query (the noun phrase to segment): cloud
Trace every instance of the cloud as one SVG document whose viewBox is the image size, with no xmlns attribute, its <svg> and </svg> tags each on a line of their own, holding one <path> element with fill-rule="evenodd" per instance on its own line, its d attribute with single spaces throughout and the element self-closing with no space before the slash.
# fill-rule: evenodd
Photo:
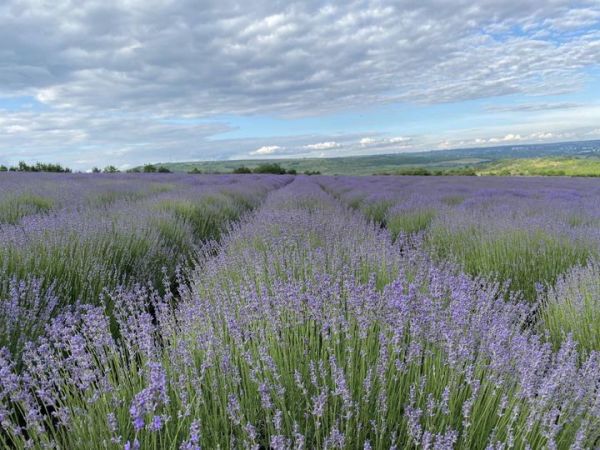
<svg viewBox="0 0 600 450">
<path fill-rule="evenodd" d="M 448 139 L 437 143 L 436 148 L 443 149 L 469 147 L 479 147 L 503 145 L 514 143 L 523 143 L 523 144 L 554 140 L 555 141 L 569 139 L 573 139 L 574 135 L 570 132 L 556 133 L 541 131 L 537 131 L 528 134 L 510 133 L 501 136 L 483 137 L 478 137 L 470 139 Z"/>
<path fill-rule="evenodd" d="M 333 141 L 328 141 L 326 142 L 322 142 L 314 144 L 309 144 L 305 146 L 306 149 L 313 150 L 326 150 L 343 147 L 340 143 Z"/>
<path fill-rule="evenodd" d="M 364 147 L 372 145 L 376 143 L 377 142 L 375 139 L 367 137 L 360 139 L 359 144 Z"/>
<path fill-rule="evenodd" d="M 577 108 L 585 106 L 581 103 L 565 102 L 560 103 L 534 103 L 510 105 L 490 105 L 485 107 L 485 110 L 491 112 L 499 112 L 503 113 L 522 112 L 528 113 L 533 112 L 555 110 L 561 110 Z"/>
<path fill-rule="evenodd" d="M 273 146 L 263 146 L 249 153 L 252 155 L 269 155 L 273 154 L 282 150 L 282 147 L 275 145 L 271 145 Z"/>
<path fill-rule="evenodd" d="M 359 144 L 363 147 L 375 147 L 373 146 L 382 147 L 387 147 L 391 146 L 400 147 L 406 146 L 410 141 L 411 143 L 411 138 L 407 137 L 397 136 L 398 137 L 382 138 L 377 138 L 367 137 L 360 139 Z"/>
<path fill-rule="evenodd" d="M 512 134 L 508 134 L 503 137 L 499 138 L 495 138 L 495 137 L 488 139 L 489 144 L 490 143 L 511 142 L 524 140 L 520 134 L 514 134 L 510 133 Z"/>
<path fill-rule="evenodd" d="M 487 112 L 550 112 L 585 111 L 572 101 L 528 103 L 528 98 L 578 92 L 594 80 L 600 65 L 600 4 L 595 0 L 534 0 L 428 1 L 399 3 L 392 0 L 362 0 L 351 2 L 296 1 L 182 0 L 175 2 L 159 0 L 55 0 L 51 9 L 37 0 L 5 0 L 0 8 L 0 98 L 24 97 L 39 102 L 29 113 L 0 110 L 0 156 L 6 160 L 25 158 L 70 162 L 91 161 L 119 164 L 169 160 L 229 158 L 233 155 L 299 155 L 314 152 L 385 152 L 431 145 L 447 138 L 442 131 L 436 136 L 386 137 L 378 126 L 359 128 L 363 138 L 354 136 L 356 129 L 324 129 L 298 136 L 292 131 L 281 137 L 281 147 L 264 154 L 274 145 L 268 131 L 260 138 L 225 140 L 220 134 L 232 128 L 223 117 L 271 117 L 293 119 L 394 105 L 430 105 L 513 95 L 521 103 L 515 106 L 489 106 Z M 526 139 L 537 129 L 551 130 L 557 136 L 563 120 L 557 117 L 545 124 L 528 124 L 529 130 L 511 132 Z M 502 139 L 513 130 L 507 125 L 505 130 L 485 130 L 486 135 Z M 166 123 L 171 118 L 196 119 L 197 123 Z M 316 148 L 338 142 L 342 147 Z M 399 127 L 389 133 L 409 133 Z M 590 131 L 582 125 L 579 137 Z"/>
<path fill-rule="evenodd" d="M 431 1 L 401 6 L 391 0 L 333 3 L 291 1 L 279 3 L 263 0 L 250 4 L 233 0 L 168 2 L 137 0 L 89 0 L 74 7 L 69 0 L 54 1 L 51 13 L 36 0 L 7 0 L 0 12 L 0 52 L 2 56 L 2 90 L 34 93 L 40 101 L 51 105 L 143 111 L 149 108 L 201 115 L 266 112 L 287 115 L 303 115 L 400 100 L 434 103 L 518 93 L 548 94 L 573 90 L 585 80 L 585 68 L 597 67 L 600 55 L 597 26 L 600 12 L 597 1 L 584 1 L 574 8 L 568 0 L 523 2 L 485 0 L 478 5 L 466 0 L 449 3 Z M 561 33 L 565 16 L 573 33 Z"/>
</svg>

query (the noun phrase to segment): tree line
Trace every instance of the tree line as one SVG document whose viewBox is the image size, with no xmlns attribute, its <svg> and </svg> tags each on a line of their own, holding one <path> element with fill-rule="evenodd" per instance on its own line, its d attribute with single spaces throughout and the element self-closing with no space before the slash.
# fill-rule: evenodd
<svg viewBox="0 0 600 450">
<path fill-rule="evenodd" d="M 286 169 L 277 163 L 264 163 L 252 168 L 245 166 L 241 166 L 234 169 L 231 173 L 236 174 L 273 174 L 282 175 L 286 174 L 291 175 L 295 175 L 298 173 L 296 169 Z M 203 172 L 195 166 L 192 170 L 188 171 L 189 174 L 202 174 Z M 302 173 L 306 175 L 320 175 L 320 171 L 314 171 L 308 170 Z"/>
<path fill-rule="evenodd" d="M 10 166 L 0 165 L 0 172 L 4 172 L 8 171 L 15 172 L 42 172 L 65 173 L 71 173 L 72 170 L 59 164 L 47 163 L 36 163 L 32 165 L 27 164 L 23 161 L 20 161 L 17 166 Z"/>
<path fill-rule="evenodd" d="M 163 166 L 156 166 L 152 164 L 147 164 L 141 168 L 137 167 L 125 171 L 128 173 L 172 173 L 169 169 Z M 110 165 L 102 169 L 95 167 L 92 169 L 92 173 L 119 173 L 121 172 L 116 166 Z"/>
</svg>

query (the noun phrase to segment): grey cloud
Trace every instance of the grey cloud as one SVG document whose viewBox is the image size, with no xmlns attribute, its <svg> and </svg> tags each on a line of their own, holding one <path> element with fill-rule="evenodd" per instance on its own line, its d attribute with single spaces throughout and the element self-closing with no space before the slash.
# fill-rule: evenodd
<svg viewBox="0 0 600 450">
<path fill-rule="evenodd" d="M 182 0 L 174 2 L 138 0 L 116 1 L 56 1 L 51 9 L 40 7 L 36 0 L 11 0 L 0 11 L 0 55 L 4 55 L 0 77 L 3 90 L 51 89 L 51 104 L 82 107 L 143 111 L 150 107 L 196 115 L 267 112 L 285 115 L 308 115 L 360 105 L 402 100 L 410 101 L 441 102 L 514 93 L 557 93 L 573 87 L 573 81 L 582 80 L 581 70 L 600 61 L 599 37 L 591 31 L 570 38 L 564 45 L 520 35 L 497 40 L 497 32 L 515 27 L 553 28 L 569 12 L 576 24 L 598 23 L 598 2 L 583 2 L 574 11 L 567 1 L 544 2 L 468 1 L 447 2 L 443 1 L 415 2 L 359 1 L 347 3 L 297 2 L 266 2 L 202 1 Z"/>
</svg>

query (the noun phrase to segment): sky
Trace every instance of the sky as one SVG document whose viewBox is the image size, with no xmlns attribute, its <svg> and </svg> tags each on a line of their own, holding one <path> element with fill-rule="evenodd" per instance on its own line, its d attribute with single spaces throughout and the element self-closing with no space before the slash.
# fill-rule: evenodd
<svg viewBox="0 0 600 450">
<path fill-rule="evenodd" d="M 513 144 L 600 139 L 600 0 L 578 1 L 548 0 L 460 0 L 348 1 L 110 0 L 1 0 L 0 5 L 0 164 L 26 162 L 60 162 L 79 171 L 112 164 L 123 169 L 145 163 L 202 160 L 343 156 Z"/>
</svg>

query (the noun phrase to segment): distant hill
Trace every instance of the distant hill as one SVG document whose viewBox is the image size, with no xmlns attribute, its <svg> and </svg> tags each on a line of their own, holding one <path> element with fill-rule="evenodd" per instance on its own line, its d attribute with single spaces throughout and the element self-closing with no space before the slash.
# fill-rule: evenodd
<svg viewBox="0 0 600 450">
<path fill-rule="evenodd" d="M 487 164 L 476 170 L 477 175 L 497 175 L 506 176 L 510 175 L 525 176 L 571 176 L 594 177 L 600 177 L 600 157 L 547 157 L 543 158 L 531 158 L 503 160 Z"/>
<path fill-rule="evenodd" d="M 307 171 L 318 171 L 323 174 L 358 175 L 368 175 L 380 173 L 394 173 L 404 168 L 423 167 L 432 170 L 443 170 L 464 167 L 472 167 L 483 170 L 488 164 L 504 160 L 557 157 L 568 158 L 600 158 L 600 140 L 557 143 L 502 146 L 404 153 L 380 155 L 337 157 L 333 158 L 263 159 L 166 163 L 158 164 L 176 172 L 188 172 L 196 169 L 206 173 L 228 173 L 241 166 L 245 166 L 251 169 L 267 162 L 276 163 L 287 169 L 293 169 L 300 173 Z"/>
</svg>

